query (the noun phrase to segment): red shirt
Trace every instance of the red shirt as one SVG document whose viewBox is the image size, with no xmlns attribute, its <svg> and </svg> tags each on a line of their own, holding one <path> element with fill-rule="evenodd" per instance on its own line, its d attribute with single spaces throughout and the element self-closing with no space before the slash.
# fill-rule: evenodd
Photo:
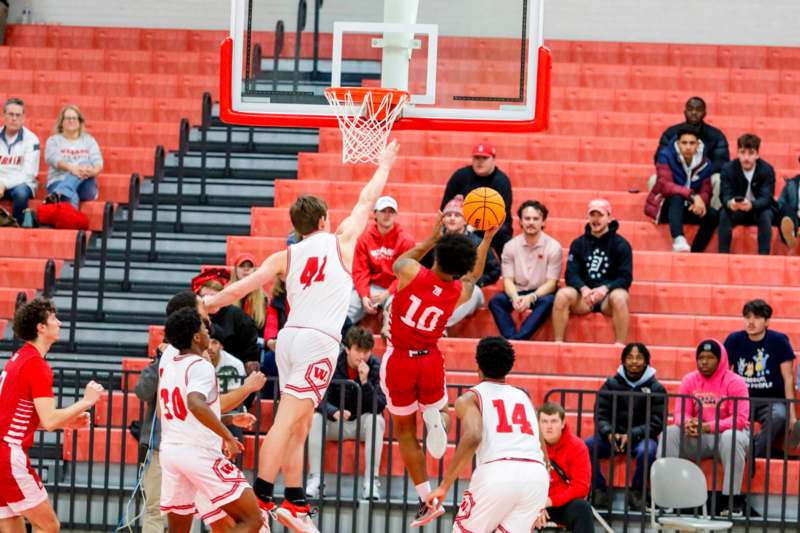
<svg viewBox="0 0 800 533">
<path fill-rule="evenodd" d="M 396 280 L 393 270 L 393 265 L 397 258 L 415 245 L 415 239 L 397 223 L 385 235 L 381 235 L 378 229 L 377 224 L 373 222 L 362 234 L 358 239 L 355 250 L 352 269 L 352 276 L 355 289 L 360 297 L 370 296 L 370 285 L 376 285 L 389 289 L 392 293 L 396 288 Z"/>
<path fill-rule="evenodd" d="M 397 292 L 392 302 L 390 333 L 391 343 L 395 348 L 409 350 L 435 349 L 447 323 L 455 308 L 462 291 L 462 282 L 458 280 L 447 282 L 442 280 L 429 269 L 421 266 L 419 272 L 407 286 Z"/>
<path fill-rule="evenodd" d="M 36 347 L 27 342 L 7 363 L 0 377 L 0 440 L 6 444 L 20 446 L 26 450 L 33 444 L 34 435 L 40 421 L 33 402 L 37 398 L 53 398 L 53 372 Z"/>
<path fill-rule="evenodd" d="M 572 434 L 566 425 L 560 439 L 555 445 L 546 444 L 549 459 L 563 469 L 570 480 L 568 485 L 553 468 L 550 472 L 550 480 L 549 495 L 553 507 L 561 507 L 573 500 L 586 498 L 589 492 L 591 481 L 591 465 L 588 448 L 580 438 Z"/>
</svg>

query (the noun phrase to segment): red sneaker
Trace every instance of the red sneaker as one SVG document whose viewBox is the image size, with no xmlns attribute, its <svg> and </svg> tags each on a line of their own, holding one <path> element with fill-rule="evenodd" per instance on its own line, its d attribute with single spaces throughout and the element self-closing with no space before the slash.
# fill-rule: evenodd
<svg viewBox="0 0 800 533">
<path fill-rule="evenodd" d="M 281 505 L 274 513 L 277 520 L 283 525 L 296 533 L 320 533 L 311 519 L 311 510 L 309 505 L 302 506 L 298 506 L 287 500 L 284 500 Z"/>
<path fill-rule="evenodd" d="M 258 533 L 271 533 L 270 525 L 269 524 L 270 518 L 273 513 L 276 506 L 274 502 L 264 502 L 260 499 L 256 498 L 260 509 L 262 514 L 262 526 Z"/>
</svg>

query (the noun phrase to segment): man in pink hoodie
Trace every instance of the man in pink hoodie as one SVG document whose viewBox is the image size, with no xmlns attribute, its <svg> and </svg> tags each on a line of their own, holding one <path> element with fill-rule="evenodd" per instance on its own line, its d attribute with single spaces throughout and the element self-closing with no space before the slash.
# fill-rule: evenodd
<svg viewBox="0 0 800 533">
<path fill-rule="evenodd" d="M 713 339 L 706 339 L 699 344 L 696 351 L 697 369 L 682 378 L 679 393 L 697 399 L 676 398 L 674 410 L 674 424 L 667 427 L 659 443 L 658 456 L 681 456 L 694 460 L 699 454 L 701 458 L 715 457 L 722 463 L 724 478 L 722 486 L 723 506 L 727 505 L 728 495 L 734 495 L 730 511 L 733 516 L 741 515 L 744 504 L 741 493 L 745 462 L 749 441 L 749 400 L 739 400 L 735 410 L 733 401 L 726 401 L 721 404 L 717 419 L 717 410 L 720 399 L 727 397 L 749 398 L 746 382 L 729 368 L 728 357 L 723 344 Z M 719 445 L 715 448 L 715 432 L 720 432 Z M 698 400 L 702 407 L 698 409 Z M 735 458 L 732 462 L 732 451 Z"/>
<path fill-rule="evenodd" d="M 352 273 L 354 287 L 347 315 L 355 326 L 367 314 L 376 314 L 381 307 L 384 311 L 384 318 L 388 316 L 390 303 L 397 286 L 397 281 L 392 268 L 396 259 L 416 244 L 414 238 L 396 222 L 398 207 L 397 201 L 390 196 L 382 196 L 377 201 L 374 208 L 375 220 L 362 234 L 357 241 L 353 262 Z"/>
</svg>

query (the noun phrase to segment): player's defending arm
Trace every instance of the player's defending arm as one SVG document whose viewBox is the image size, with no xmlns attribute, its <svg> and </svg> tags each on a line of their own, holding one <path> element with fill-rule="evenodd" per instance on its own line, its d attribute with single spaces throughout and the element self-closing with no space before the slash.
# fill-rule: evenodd
<svg viewBox="0 0 800 533">
<path fill-rule="evenodd" d="M 194 391 L 187 394 L 187 407 L 199 422 L 223 439 L 223 445 L 226 456 L 230 458 L 243 451 L 244 447 L 231 433 L 228 429 L 216 415 L 208 406 L 206 402 L 206 396 L 199 392 Z"/>
<path fill-rule="evenodd" d="M 494 236 L 502 227 L 504 220 L 501 220 L 498 225 L 491 228 L 485 231 L 481 242 L 477 249 L 475 265 L 471 271 L 461 278 L 462 286 L 462 291 L 456 306 L 460 306 L 470 299 L 473 293 L 475 285 L 483 274 L 487 256 L 489 252 L 492 240 Z"/>
<path fill-rule="evenodd" d="M 352 256 L 356 241 L 364 230 L 377 200 L 382 193 L 389 176 L 390 171 L 395 162 L 399 146 L 395 139 L 384 149 L 379 158 L 379 165 L 372 177 L 362 189 L 358 199 L 349 216 L 340 223 L 336 231 L 344 257 L 348 265 L 352 263 Z"/>
<path fill-rule="evenodd" d="M 397 290 L 404 288 L 417 274 L 421 266 L 419 262 L 435 245 L 442 234 L 442 221 L 443 217 L 440 211 L 435 220 L 433 231 L 425 241 L 418 243 L 400 256 L 393 264 L 393 271 L 398 280 Z"/>
<path fill-rule="evenodd" d="M 220 395 L 220 408 L 221 412 L 226 413 L 240 406 L 249 395 L 260 391 L 266 383 L 266 376 L 260 372 L 252 372 L 244 381 L 241 387 Z"/>
<path fill-rule="evenodd" d="M 54 431 L 69 426 L 74 420 L 82 415 L 86 410 L 91 408 L 100 398 L 104 390 L 103 386 L 91 380 L 86 386 L 83 398 L 67 407 L 59 409 L 55 408 L 55 399 L 52 397 L 46 397 L 34 398 L 34 405 L 40 420 L 40 427 L 47 431 Z"/>
<path fill-rule="evenodd" d="M 437 498 L 438 502 L 443 502 L 450 488 L 463 468 L 470 463 L 482 439 L 483 428 L 481 411 L 478 407 L 474 393 L 468 392 L 457 399 L 455 406 L 456 414 L 461 421 L 461 435 L 453 458 L 449 463 L 445 471 L 442 481 L 438 487 L 432 491 L 427 500 L 428 506 L 433 506 L 433 499 Z"/>
<path fill-rule="evenodd" d="M 248 276 L 232 284 L 226 286 L 224 290 L 212 296 L 205 296 L 203 301 L 209 314 L 214 314 L 221 308 L 240 300 L 253 291 L 262 287 L 277 277 L 285 275 L 287 266 L 287 252 L 283 250 L 272 254 L 265 260 L 257 270 Z"/>
</svg>

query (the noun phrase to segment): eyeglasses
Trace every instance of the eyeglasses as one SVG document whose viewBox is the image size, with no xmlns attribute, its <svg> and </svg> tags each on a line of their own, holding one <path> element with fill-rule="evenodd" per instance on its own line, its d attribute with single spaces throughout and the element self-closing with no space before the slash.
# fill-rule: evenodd
<svg viewBox="0 0 800 533">
<path fill-rule="evenodd" d="M 72 117 L 66 116 L 62 119 L 65 121 L 78 121 L 80 120 L 79 117 Z"/>
<path fill-rule="evenodd" d="M 4 114 L 9 117 L 12 118 L 20 118 L 25 114 L 23 113 L 17 113 L 5 112 Z"/>
</svg>

